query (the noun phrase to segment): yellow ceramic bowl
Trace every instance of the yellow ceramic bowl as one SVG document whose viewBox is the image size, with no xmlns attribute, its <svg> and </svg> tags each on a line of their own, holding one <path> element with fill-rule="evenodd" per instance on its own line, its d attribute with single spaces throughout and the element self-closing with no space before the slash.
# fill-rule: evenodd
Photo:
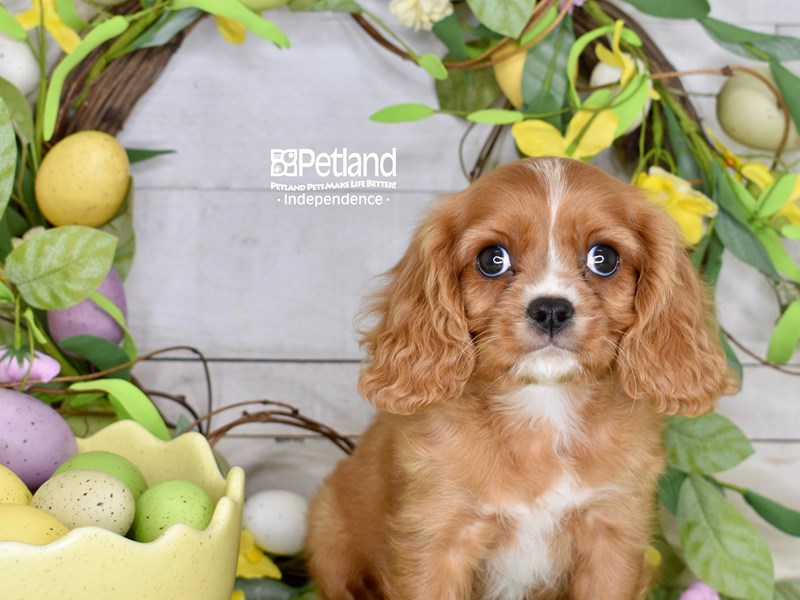
<svg viewBox="0 0 800 600">
<path fill-rule="evenodd" d="M 138 466 L 149 485 L 168 479 L 186 479 L 202 487 L 217 504 L 210 525 L 201 532 L 184 525 L 174 525 L 155 541 L 143 544 L 95 527 L 75 528 L 61 539 L 43 546 L 35 546 L 16 542 L 0 542 L 0 597 L 4 600 L 165 600 L 230 600 L 236 571 L 244 493 L 244 471 L 238 467 L 231 468 L 226 480 L 220 474 L 208 443 L 199 433 L 188 433 L 168 442 L 157 439 L 133 421 L 119 421 L 88 438 L 78 440 L 79 451 L 104 450 L 120 454 Z"/>
</svg>

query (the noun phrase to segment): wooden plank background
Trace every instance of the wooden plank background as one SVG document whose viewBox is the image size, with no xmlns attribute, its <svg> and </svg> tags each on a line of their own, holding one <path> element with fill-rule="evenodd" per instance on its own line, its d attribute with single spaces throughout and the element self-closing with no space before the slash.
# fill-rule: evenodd
<svg viewBox="0 0 800 600">
<path fill-rule="evenodd" d="M 170 148 L 178 153 L 135 166 L 138 255 L 126 285 L 131 326 L 143 351 L 182 343 L 198 347 L 211 359 L 215 408 L 247 399 L 270 398 L 292 402 L 310 416 L 348 434 L 359 434 L 372 414 L 355 392 L 360 353 L 354 335 L 354 316 L 375 278 L 398 259 L 420 214 L 435 196 L 465 187 L 456 149 L 466 125 L 455 118 L 440 116 L 421 123 L 382 125 L 369 122 L 367 117 L 382 106 L 405 101 L 436 103 L 432 82 L 422 71 L 378 48 L 345 14 L 294 14 L 280 9 L 269 15 L 290 36 L 292 48 L 284 52 L 250 36 L 242 48 L 225 44 L 210 19 L 198 26 L 129 120 L 120 138 L 127 147 Z M 735 420 L 755 443 L 757 454 L 722 478 L 756 489 L 800 508 L 800 387 L 796 378 L 776 373 L 745 357 L 745 385 L 740 395 L 724 400 L 719 411 Z M 288 207 L 277 201 L 270 175 L 270 150 L 301 147 L 328 152 L 344 146 L 355 153 L 397 151 L 397 188 L 383 207 Z M 285 427 L 252 425 L 223 441 L 220 447 L 231 463 L 246 467 L 249 492 L 270 488 L 289 488 L 308 496 L 340 457 L 334 446 Z M 718 291 L 719 314 L 724 327 L 753 350 L 763 354 L 776 313 L 770 290 L 759 276 L 727 255 Z M 741 59 L 715 46 L 695 22 L 658 20 L 637 15 L 679 70 L 743 63 Z M 800 35 L 800 3 L 795 0 L 711 0 L 712 16 L 760 31 Z M 189 354 L 176 353 L 138 367 L 136 373 L 148 387 L 184 394 L 198 407 L 205 401 L 202 369 Z M 775 553 L 778 576 L 800 576 L 800 541 L 760 524 Z M 708 126 L 715 127 L 713 95 L 723 83 L 722 78 L 703 76 L 684 79 Z M 443 53 L 442 46 L 427 36 L 403 32 L 415 50 Z M 467 142 L 468 163 L 486 132 L 479 129 Z M 390 21 L 385 1 L 370 1 L 365 4 Z M 606 157 L 599 162 L 614 168 L 614 159 Z"/>
</svg>

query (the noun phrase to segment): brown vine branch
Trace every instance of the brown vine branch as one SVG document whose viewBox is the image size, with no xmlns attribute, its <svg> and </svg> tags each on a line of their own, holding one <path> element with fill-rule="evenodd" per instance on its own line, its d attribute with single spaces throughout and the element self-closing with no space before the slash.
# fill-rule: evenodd
<svg viewBox="0 0 800 600">
<path fill-rule="evenodd" d="M 728 331 L 724 328 L 720 328 L 724 335 L 728 338 L 730 342 L 751 358 L 758 362 L 760 365 L 768 367 L 785 374 L 793 376 L 800 376 L 800 370 L 791 369 L 765 360 L 753 351 L 748 348 Z"/>
</svg>

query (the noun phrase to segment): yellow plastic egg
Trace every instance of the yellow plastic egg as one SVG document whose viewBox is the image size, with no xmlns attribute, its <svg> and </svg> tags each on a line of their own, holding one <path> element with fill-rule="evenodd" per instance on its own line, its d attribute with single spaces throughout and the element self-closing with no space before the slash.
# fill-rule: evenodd
<svg viewBox="0 0 800 600">
<path fill-rule="evenodd" d="M 3 465 L 0 465 L 0 504 L 29 504 L 32 497 L 31 493 L 19 477 L 12 471 Z"/>
<path fill-rule="evenodd" d="M 509 57 L 493 64 L 493 69 L 497 83 L 506 97 L 512 104 L 515 108 L 519 109 L 523 105 L 522 84 L 523 71 L 527 55 L 527 51 L 520 51 L 515 44 L 508 49 L 504 49 L 498 52 L 498 57 L 507 56 Z"/>
<path fill-rule="evenodd" d="M 68 528 L 56 519 L 42 510 L 24 504 L 0 504 L 0 541 L 15 541 L 38 545 L 47 544 L 63 536 L 68 532 Z"/>
<path fill-rule="evenodd" d="M 35 181 L 35 191 L 37 203 L 42 213 L 49 222 L 56 226 L 69 225 L 99 226 L 110 220 L 124 201 L 130 181 L 130 169 L 126 151 L 112 135 L 98 131 L 81 131 L 65 138 L 59 142 L 45 155 Z"/>
</svg>

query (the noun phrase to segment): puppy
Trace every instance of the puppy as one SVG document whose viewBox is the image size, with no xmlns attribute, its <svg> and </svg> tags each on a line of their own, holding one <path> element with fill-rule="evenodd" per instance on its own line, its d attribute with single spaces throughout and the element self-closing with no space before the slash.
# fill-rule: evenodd
<svg viewBox="0 0 800 600">
<path fill-rule="evenodd" d="M 362 335 L 367 355 L 360 378 L 359 392 L 381 409 L 354 452 L 327 478 L 309 510 L 309 570 L 328 600 L 376 598 L 415 600 L 516 599 L 631 600 L 642 598 L 649 582 L 645 556 L 655 509 L 656 484 L 663 467 L 662 432 L 667 414 L 701 415 L 713 410 L 720 396 L 735 391 L 735 382 L 720 345 L 706 290 L 692 268 L 671 218 L 643 198 L 641 192 L 582 162 L 551 158 L 523 160 L 498 168 L 460 193 L 440 200 L 420 227 L 402 260 L 388 273 L 388 284 L 371 306 L 375 324 Z"/>
</svg>

